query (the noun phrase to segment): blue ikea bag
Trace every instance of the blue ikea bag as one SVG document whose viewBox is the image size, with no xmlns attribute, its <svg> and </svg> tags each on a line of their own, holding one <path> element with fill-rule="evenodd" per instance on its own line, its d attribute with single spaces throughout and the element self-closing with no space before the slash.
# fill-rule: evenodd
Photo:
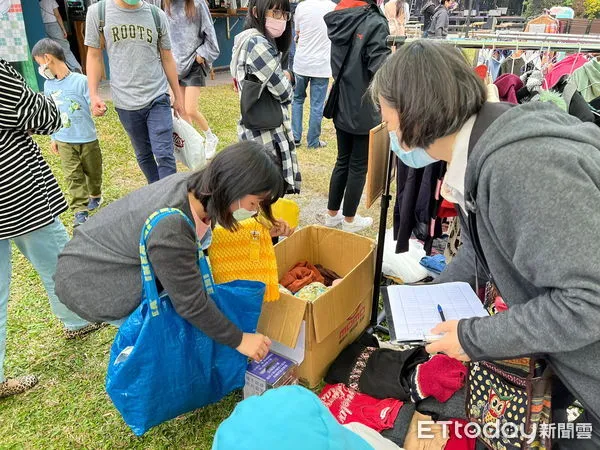
<svg viewBox="0 0 600 450">
<path fill-rule="evenodd" d="M 155 275 L 147 257 L 146 244 L 150 232 L 162 218 L 175 214 L 181 214 L 191 227 L 195 229 L 190 219 L 178 209 L 166 208 L 155 212 L 146 221 L 140 237 L 140 253 L 142 272 L 142 300 L 140 306 L 133 312 L 119 329 L 112 346 L 106 380 L 106 390 L 123 419 L 136 435 L 140 436 L 154 426 L 188 412 L 218 401 L 233 390 L 243 387 L 248 358 L 231 348 L 216 342 L 179 315 L 174 308 L 167 293 L 159 296 L 157 291 Z M 198 243 L 198 267 L 207 293 L 224 315 L 245 332 L 255 333 L 261 309 L 266 284 L 260 282 L 238 280 L 221 284 L 215 284 L 206 258 Z"/>
</svg>

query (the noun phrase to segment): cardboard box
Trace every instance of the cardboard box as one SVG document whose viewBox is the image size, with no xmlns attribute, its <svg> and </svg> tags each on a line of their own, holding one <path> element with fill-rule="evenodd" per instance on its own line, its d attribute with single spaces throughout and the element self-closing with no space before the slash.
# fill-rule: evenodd
<svg viewBox="0 0 600 450">
<path fill-rule="evenodd" d="M 282 293 L 279 301 L 264 304 L 257 331 L 288 347 L 295 348 L 301 326 L 305 322 L 304 358 L 298 369 L 298 375 L 301 381 L 311 387 L 316 386 L 323 378 L 329 366 L 344 348 L 356 339 L 369 325 L 372 301 L 375 260 L 375 244 L 373 240 L 354 234 L 319 226 L 310 226 L 300 230 L 275 246 L 275 250 L 280 278 L 299 262 L 307 261 L 313 264 L 320 264 L 344 277 L 341 283 L 324 294 L 311 303 L 290 295 Z"/>
<path fill-rule="evenodd" d="M 267 390 L 287 385 L 294 385 L 298 384 L 297 369 L 297 364 L 293 361 L 275 353 L 271 352 L 261 361 L 249 363 L 245 378 L 245 385 L 243 391 L 244 395 L 244 399 L 254 395 L 261 395 Z"/>
</svg>

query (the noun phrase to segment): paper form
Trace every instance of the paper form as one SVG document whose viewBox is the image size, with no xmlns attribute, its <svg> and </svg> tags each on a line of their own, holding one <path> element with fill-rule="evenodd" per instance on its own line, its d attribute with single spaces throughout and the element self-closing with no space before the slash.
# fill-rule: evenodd
<svg viewBox="0 0 600 450">
<path fill-rule="evenodd" d="M 431 329 L 442 321 L 437 307 L 438 303 L 442 308 L 447 321 L 473 317 L 483 317 L 488 315 L 481 302 L 468 283 L 460 282 L 416 286 L 400 285 L 389 286 L 387 290 L 390 309 L 387 313 L 392 315 L 392 319 L 396 341 L 422 341 L 425 335 L 431 334 Z"/>
</svg>

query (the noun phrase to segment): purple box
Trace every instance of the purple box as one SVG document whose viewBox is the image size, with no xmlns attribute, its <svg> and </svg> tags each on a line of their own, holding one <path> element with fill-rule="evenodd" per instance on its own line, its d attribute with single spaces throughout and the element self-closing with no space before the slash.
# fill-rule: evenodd
<svg viewBox="0 0 600 450">
<path fill-rule="evenodd" d="M 297 364 L 294 362 L 278 354 L 270 352 L 262 361 L 249 363 L 245 378 L 244 398 L 254 395 L 262 395 L 266 390 L 286 385 L 298 384 L 297 371 Z"/>
</svg>

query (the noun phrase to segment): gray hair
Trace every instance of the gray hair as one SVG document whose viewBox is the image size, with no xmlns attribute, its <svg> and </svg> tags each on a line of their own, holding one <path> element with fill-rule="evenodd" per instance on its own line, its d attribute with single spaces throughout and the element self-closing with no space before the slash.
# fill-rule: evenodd
<svg viewBox="0 0 600 450">
<path fill-rule="evenodd" d="M 460 50 L 447 43 L 421 39 L 404 45 L 382 65 L 375 75 L 370 89 L 373 100 L 378 105 L 380 97 L 398 112 L 402 140 L 408 148 L 421 147 L 426 148 L 438 139 L 459 131 L 469 118 L 480 110 L 486 100 L 487 91 L 484 84 L 467 62 Z"/>
<path fill-rule="evenodd" d="M 37 42 L 34 46 L 31 52 L 33 57 L 39 57 L 48 54 L 65 63 L 65 56 L 63 48 L 59 44 L 53 40 L 49 38 L 44 38 Z"/>
</svg>

